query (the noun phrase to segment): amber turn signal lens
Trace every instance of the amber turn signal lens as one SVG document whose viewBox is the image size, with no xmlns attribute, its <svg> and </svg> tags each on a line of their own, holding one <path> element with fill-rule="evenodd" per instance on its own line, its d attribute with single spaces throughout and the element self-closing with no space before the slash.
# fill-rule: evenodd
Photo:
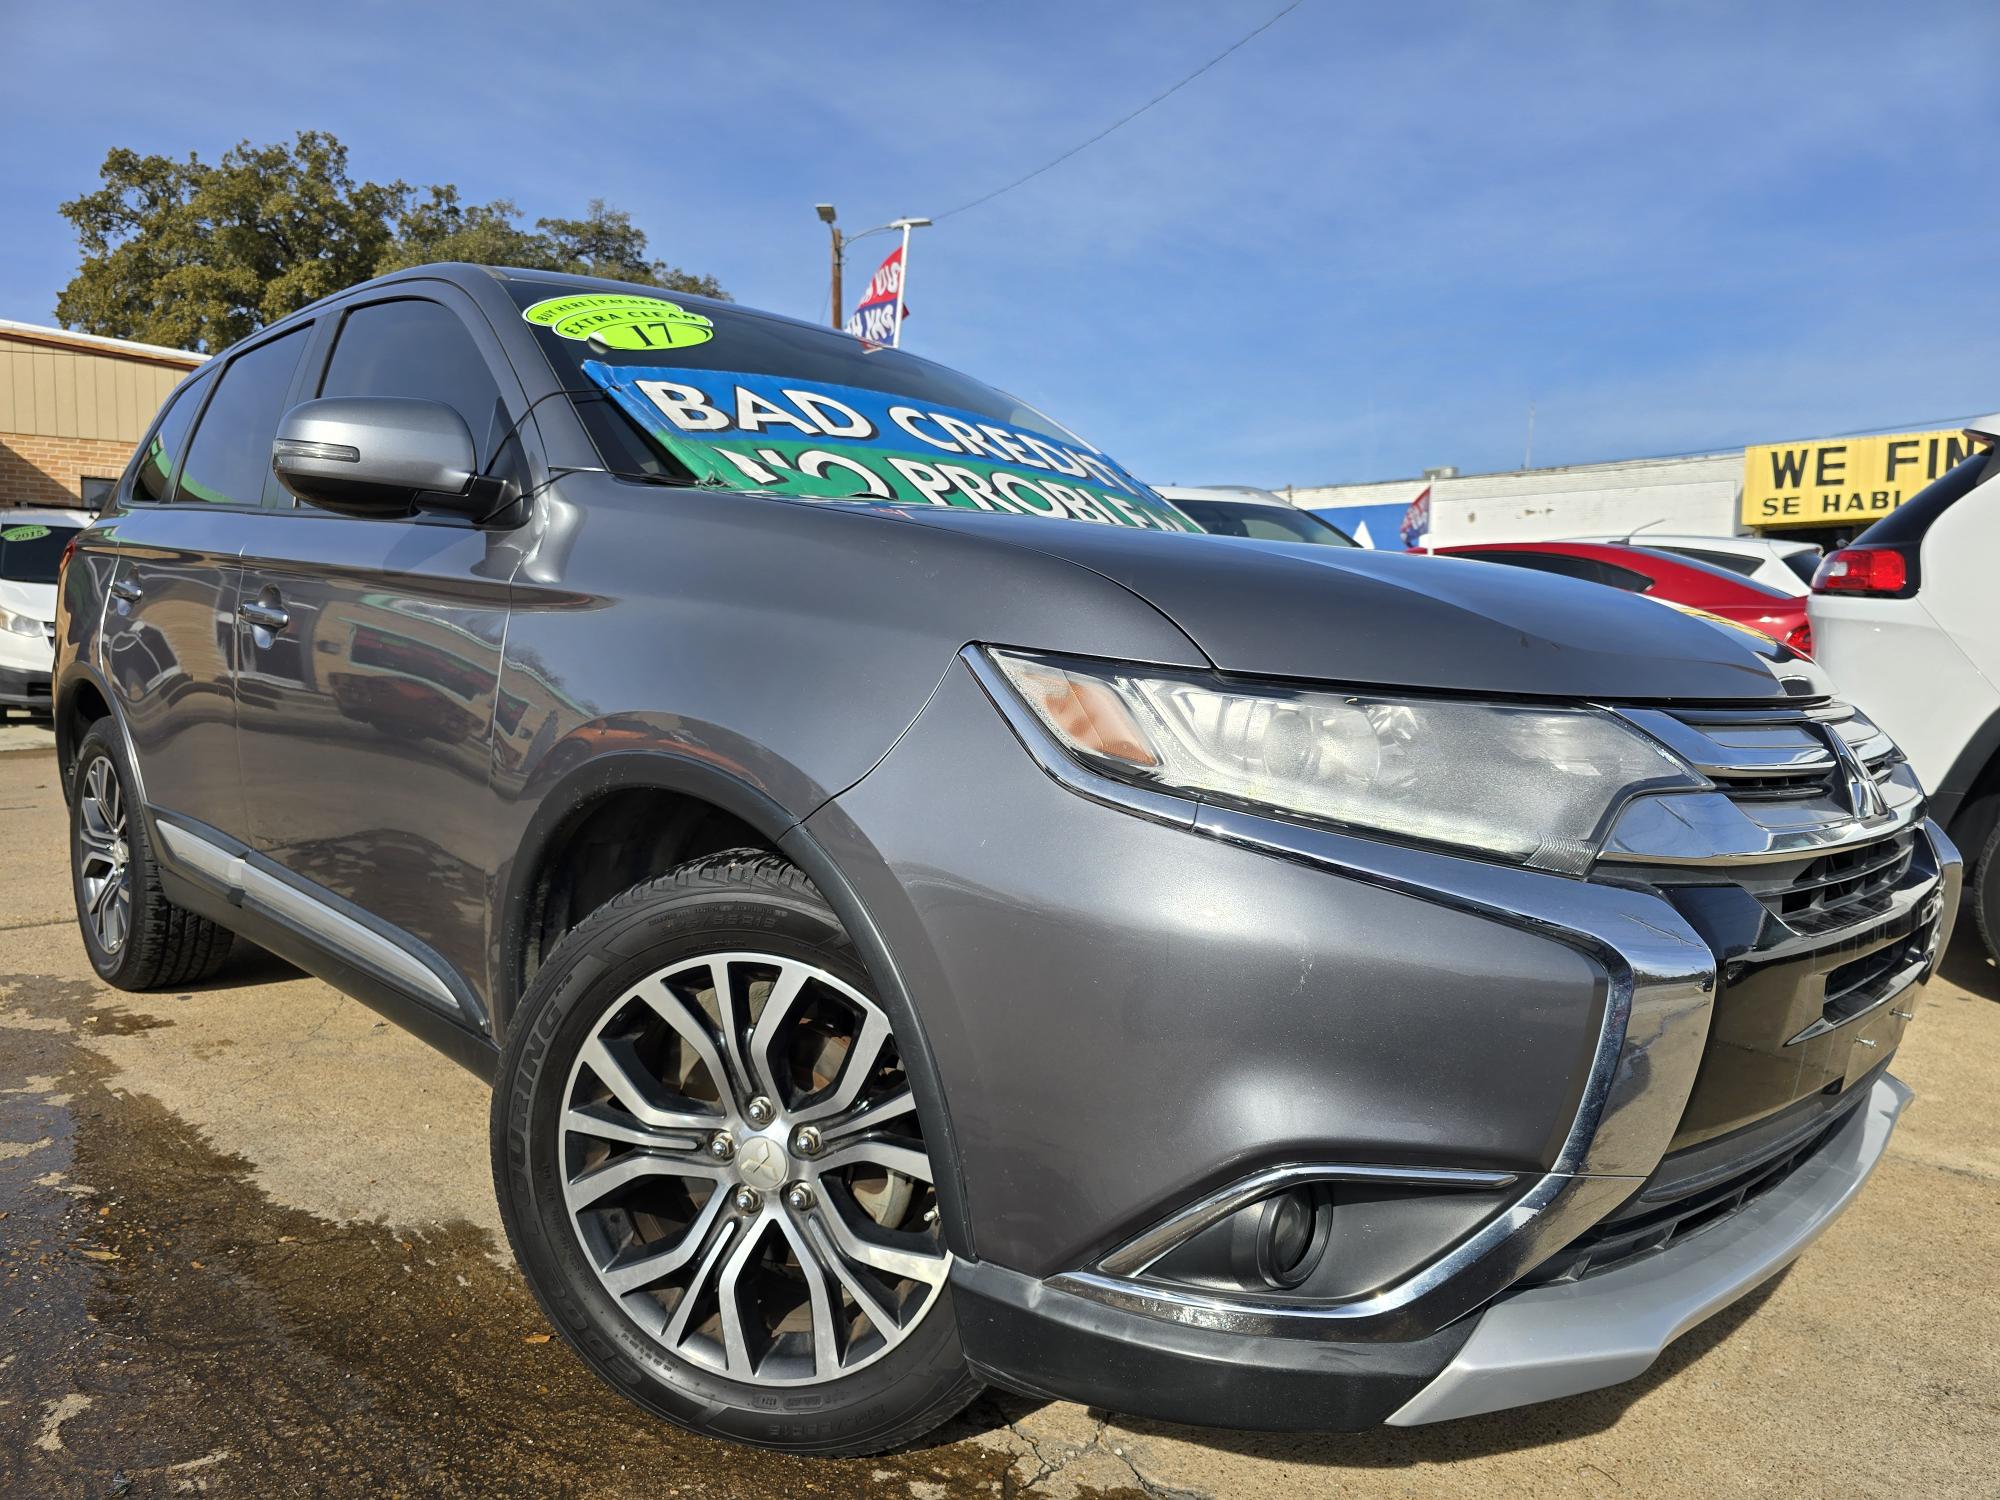
<svg viewBox="0 0 2000 1500">
<path fill-rule="evenodd" d="M 1111 758 L 1136 767 L 1156 767 L 1160 763 L 1123 701 L 1106 685 L 1049 668 L 1021 666 L 1013 671 L 1014 680 L 1049 724 L 1080 752 Z"/>
</svg>

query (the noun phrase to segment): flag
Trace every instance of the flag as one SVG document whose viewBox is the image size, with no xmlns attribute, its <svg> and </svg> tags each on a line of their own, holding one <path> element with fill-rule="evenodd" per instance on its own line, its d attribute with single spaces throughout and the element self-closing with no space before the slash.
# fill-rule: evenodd
<svg viewBox="0 0 2000 1500">
<path fill-rule="evenodd" d="M 899 244 L 880 264 L 871 277 L 865 293 L 845 325 L 846 331 L 858 338 L 881 344 L 895 343 L 898 298 L 904 275 L 904 250 Z M 904 305 L 901 315 L 906 319 L 910 310 Z"/>
<path fill-rule="evenodd" d="M 1405 510 L 1399 526 L 1400 537 L 1406 549 L 1416 549 L 1431 530 L 1431 485 L 1426 485 Z"/>
</svg>

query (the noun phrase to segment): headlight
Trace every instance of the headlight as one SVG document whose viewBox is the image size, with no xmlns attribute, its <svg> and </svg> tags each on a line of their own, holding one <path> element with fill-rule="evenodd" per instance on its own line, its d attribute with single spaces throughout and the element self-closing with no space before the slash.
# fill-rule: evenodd
<svg viewBox="0 0 2000 1500">
<path fill-rule="evenodd" d="M 988 653 L 1035 715 L 1075 758 L 1110 776 L 1208 801 L 1244 805 L 1361 831 L 1464 849 L 1540 868 L 1579 873 L 1589 866 L 1612 813 L 1636 790 L 1705 784 L 1660 745 L 1606 712 L 1246 686 L 1213 675 L 1172 673 L 996 651 Z"/>
<path fill-rule="evenodd" d="M 0 631 L 40 639 L 45 638 L 45 627 L 43 622 L 31 616 L 11 611 L 0 606 Z"/>
</svg>

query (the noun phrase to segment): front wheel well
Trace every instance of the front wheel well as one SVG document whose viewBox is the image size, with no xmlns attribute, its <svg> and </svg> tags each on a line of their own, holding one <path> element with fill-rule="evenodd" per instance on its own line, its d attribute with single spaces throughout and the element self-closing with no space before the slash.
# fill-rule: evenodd
<svg viewBox="0 0 2000 1500">
<path fill-rule="evenodd" d="M 608 791 L 570 811 L 543 846 L 525 886 L 526 899 L 519 941 L 513 956 L 513 997 L 522 995 L 547 955 L 561 938 L 604 903 L 644 881 L 663 875 L 692 859 L 729 849 L 754 847 L 777 853 L 775 845 L 735 814 L 696 796 L 658 787 L 630 786 Z"/>
<path fill-rule="evenodd" d="M 95 683 L 86 676 L 66 693 L 54 717 L 57 757 L 61 783 L 66 801 L 69 794 L 69 773 L 74 761 L 76 749 L 92 725 L 110 714 L 109 705 Z"/>
</svg>

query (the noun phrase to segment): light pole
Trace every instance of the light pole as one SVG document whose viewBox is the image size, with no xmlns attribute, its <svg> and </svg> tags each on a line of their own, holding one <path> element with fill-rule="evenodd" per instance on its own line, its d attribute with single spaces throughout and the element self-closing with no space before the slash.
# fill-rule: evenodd
<svg viewBox="0 0 2000 1500">
<path fill-rule="evenodd" d="M 816 205 L 817 216 L 829 227 L 831 238 L 831 324 L 836 329 L 843 328 L 843 299 L 842 276 L 844 245 L 843 236 L 836 222 L 836 207 L 828 202 Z"/>
<path fill-rule="evenodd" d="M 903 217 L 850 236 L 843 233 L 836 224 L 836 210 L 833 204 L 817 204 L 817 216 L 829 227 L 832 244 L 831 289 L 832 300 L 831 321 L 835 329 L 844 328 L 843 309 L 843 266 L 846 249 L 853 244 L 878 234 L 901 230 L 902 239 L 902 273 L 899 281 L 892 335 L 892 346 L 899 345 L 901 324 L 905 305 L 904 291 L 907 281 L 909 257 L 909 239 L 911 228 L 931 226 L 932 220 L 920 217 Z"/>
</svg>

